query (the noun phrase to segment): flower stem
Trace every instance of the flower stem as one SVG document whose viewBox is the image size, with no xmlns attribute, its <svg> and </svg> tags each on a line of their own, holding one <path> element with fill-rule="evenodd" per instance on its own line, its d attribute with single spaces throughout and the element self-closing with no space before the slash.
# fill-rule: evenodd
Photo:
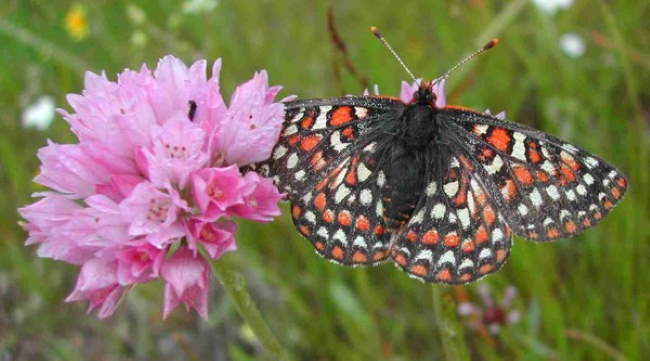
<svg viewBox="0 0 650 361">
<path fill-rule="evenodd" d="M 246 282 L 243 276 L 235 270 L 231 264 L 227 261 L 227 257 L 223 257 L 218 263 L 210 261 L 213 274 L 218 278 L 231 299 L 234 303 L 238 312 L 254 333 L 265 349 L 273 355 L 275 360 L 291 360 L 288 354 L 276 338 L 264 320 L 261 314 L 247 290 Z"/>
<path fill-rule="evenodd" d="M 441 291 L 441 286 L 434 285 L 432 289 L 433 303 L 433 307 L 437 322 L 439 337 L 440 337 L 445 360 L 469 360 L 468 351 L 464 338 L 462 325 L 458 321 L 455 304 L 448 293 L 443 294 Z"/>
</svg>

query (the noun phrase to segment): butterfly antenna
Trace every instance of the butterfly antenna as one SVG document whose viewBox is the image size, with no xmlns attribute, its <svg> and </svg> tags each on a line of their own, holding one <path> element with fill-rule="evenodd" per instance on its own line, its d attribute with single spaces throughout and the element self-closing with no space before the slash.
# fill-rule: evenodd
<svg viewBox="0 0 650 361">
<path fill-rule="evenodd" d="M 462 66 L 469 61 L 475 57 L 492 48 L 496 46 L 499 42 L 501 41 L 497 38 L 491 40 L 482 47 L 464 58 L 438 78 L 435 81 L 436 83 L 441 81 L 447 79 L 451 73 Z"/>
<path fill-rule="evenodd" d="M 416 82 L 419 82 L 400 57 L 393 49 L 383 36 L 375 26 L 370 26 L 370 30 L 373 34 L 376 37 L 381 41 L 397 60 L 399 63 L 405 70 L 412 79 Z"/>
</svg>

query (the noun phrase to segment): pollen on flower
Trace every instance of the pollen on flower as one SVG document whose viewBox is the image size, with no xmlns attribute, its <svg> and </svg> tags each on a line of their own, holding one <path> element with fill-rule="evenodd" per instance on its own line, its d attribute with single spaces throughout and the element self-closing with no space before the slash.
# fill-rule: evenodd
<svg viewBox="0 0 650 361">
<path fill-rule="evenodd" d="M 171 204 L 168 200 L 162 199 L 150 199 L 150 205 L 148 213 L 147 218 L 152 221 L 163 222 L 167 219 L 168 212 Z"/>
<path fill-rule="evenodd" d="M 209 266 L 203 257 L 217 259 L 225 252 L 235 250 L 233 216 L 266 223 L 281 213 L 277 203 L 283 198 L 271 180 L 251 172 L 241 173 L 241 167 L 268 159 L 281 131 L 284 105 L 274 100 L 281 87 L 269 86 L 266 71 L 256 72 L 253 78 L 237 87 L 228 106 L 221 97 L 218 79 L 222 61 L 216 61 L 212 67 L 212 76 L 206 77 L 207 61 L 201 60 L 188 67 L 172 55 L 162 58 L 153 71 L 144 66 L 138 71 L 124 70 L 113 82 L 103 75 L 87 73 L 85 81 L 86 89 L 78 95 L 69 95 L 71 111 L 61 113 L 78 139 L 78 144 L 49 144 L 40 150 L 38 156 L 42 163 L 36 181 L 51 190 L 38 194 L 39 200 L 18 210 L 27 221 L 20 224 L 30 234 L 26 244 L 39 244 L 39 255 L 82 266 L 77 285 L 66 301 L 88 300 L 90 310 L 97 309 L 99 318 L 111 316 L 123 296 L 133 285 L 161 278 L 165 281 L 164 318 L 180 303 L 206 317 L 209 291 Z M 66 28 L 71 36 L 81 38 L 87 30 L 84 8 L 73 6 L 66 18 Z M 89 252 L 88 239 L 94 240 L 93 251 Z"/>
</svg>

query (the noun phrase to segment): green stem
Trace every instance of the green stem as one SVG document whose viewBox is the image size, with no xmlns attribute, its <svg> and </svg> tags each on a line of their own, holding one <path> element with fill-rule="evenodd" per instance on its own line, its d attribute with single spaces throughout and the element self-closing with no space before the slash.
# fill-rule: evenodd
<svg viewBox="0 0 650 361">
<path fill-rule="evenodd" d="M 235 305 L 238 312 L 254 333 L 266 350 L 272 354 L 276 360 L 291 360 L 288 354 L 278 341 L 264 320 L 261 314 L 247 290 L 246 286 L 246 282 L 243 276 L 237 272 L 227 260 L 226 256 L 218 262 L 211 262 L 212 272 L 219 280 Z"/>
<path fill-rule="evenodd" d="M 448 293 L 443 294 L 441 291 L 441 286 L 434 285 L 432 289 L 433 303 L 433 307 L 437 322 L 439 335 L 444 355 L 444 360 L 469 360 L 468 350 L 464 340 L 463 328 L 457 317 L 457 312 L 455 304 Z"/>
</svg>

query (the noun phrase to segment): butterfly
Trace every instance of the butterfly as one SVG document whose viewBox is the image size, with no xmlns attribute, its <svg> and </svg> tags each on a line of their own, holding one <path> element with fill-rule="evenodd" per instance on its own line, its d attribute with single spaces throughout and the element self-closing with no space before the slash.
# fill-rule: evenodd
<svg viewBox="0 0 650 361">
<path fill-rule="evenodd" d="M 535 129 L 482 112 L 463 107 L 442 104 L 442 84 L 447 74 L 431 82 L 421 81 L 409 100 L 380 96 L 354 96 L 290 101 L 285 104 L 285 119 L 279 141 L 273 150 L 270 161 L 261 166 L 260 171 L 272 177 L 281 191 L 287 193 L 291 206 L 291 215 L 297 231 L 309 240 L 318 254 L 336 263 L 350 266 L 373 265 L 390 260 L 412 277 L 426 282 L 463 284 L 497 271 L 505 262 L 511 249 L 513 234 L 535 241 L 548 241 L 573 236 L 601 221 L 621 199 L 627 189 L 627 181 L 621 172 L 600 158 L 578 147 Z M 482 51 L 495 45 L 490 43 Z"/>
</svg>

